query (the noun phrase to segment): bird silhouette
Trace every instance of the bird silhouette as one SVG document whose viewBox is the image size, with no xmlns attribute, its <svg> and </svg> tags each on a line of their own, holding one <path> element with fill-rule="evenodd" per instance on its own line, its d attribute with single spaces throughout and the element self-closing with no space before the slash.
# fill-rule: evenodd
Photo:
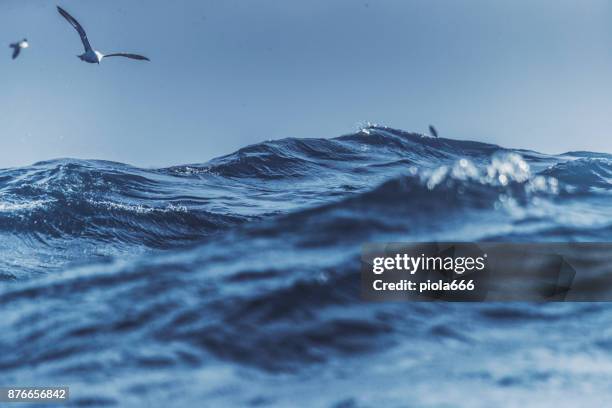
<svg viewBox="0 0 612 408">
<path fill-rule="evenodd" d="M 59 13 L 73 26 L 78 33 L 81 39 L 85 52 L 77 57 L 83 61 L 89 63 L 95 63 L 99 64 L 103 58 L 112 57 L 123 57 L 138 60 L 150 61 L 148 58 L 141 55 L 129 53 L 120 53 L 104 54 L 99 51 L 93 49 L 90 44 L 87 35 L 85 31 L 78 21 L 62 8 L 58 6 L 57 8 Z"/>
<path fill-rule="evenodd" d="M 438 138 L 438 133 L 436 129 L 433 125 L 430 125 L 429 127 L 429 131 L 432 136 Z"/>
<path fill-rule="evenodd" d="M 22 49 L 25 49 L 29 47 L 29 45 L 28 40 L 24 38 L 24 39 L 18 42 L 10 44 L 8 47 L 13 48 L 12 59 L 15 60 L 20 54 Z"/>
</svg>

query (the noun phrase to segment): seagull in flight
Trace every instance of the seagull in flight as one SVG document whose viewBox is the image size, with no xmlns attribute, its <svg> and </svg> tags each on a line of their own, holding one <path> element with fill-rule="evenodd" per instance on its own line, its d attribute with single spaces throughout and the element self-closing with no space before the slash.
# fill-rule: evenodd
<svg viewBox="0 0 612 408">
<path fill-rule="evenodd" d="M 150 61 L 148 58 L 140 55 L 129 53 L 120 53 L 104 54 L 99 51 L 93 49 L 90 44 L 87 35 L 85 31 L 78 21 L 62 8 L 57 6 L 58 11 L 76 30 L 79 34 L 85 51 L 83 54 L 76 56 L 83 61 L 89 63 L 95 63 L 99 64 L 103 58 L 112 57 L 124 57 L 132 59 Z"/>
<path fill-rule="evenodd" d="M 29 43 L 28 43 L 27 39 L 24 38 L 24 39 L 16 43 L 13 43 L 8 46 L 11 48 L 13 48 L 13 52 L 12 57 L 13 60 L 17 58 L 20 54 L 21 50 L 29 47 Z"/>
</svg>

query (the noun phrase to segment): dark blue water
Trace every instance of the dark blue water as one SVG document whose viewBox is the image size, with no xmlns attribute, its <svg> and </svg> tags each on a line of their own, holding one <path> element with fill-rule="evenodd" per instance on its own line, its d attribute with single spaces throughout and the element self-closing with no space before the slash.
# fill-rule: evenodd
<svg viewBox="0 0 612 408">
<path fill-rule="evenodd" d="M 0 172 L 0 383 L 7 385 L 70 385 L 73 406 L 179 407 L 212 406 L 306 406 L 310 407 L 413 406 L 585 406 L 612 399 L 612 309 L 606 304 L 371 304 L 360 301 L 359 255 L 362 243 L 392 241 L 611 241 L 612 235 L 612 154 L 581 152 L 551 155 L 475 142 L 431 138 L 382 127 L 369 127 L 357 133 L 333 139 L 287 139 L 253 145 L 207 163 L 148 170 L 106 161 L 56 160 Z"/>
</svg>

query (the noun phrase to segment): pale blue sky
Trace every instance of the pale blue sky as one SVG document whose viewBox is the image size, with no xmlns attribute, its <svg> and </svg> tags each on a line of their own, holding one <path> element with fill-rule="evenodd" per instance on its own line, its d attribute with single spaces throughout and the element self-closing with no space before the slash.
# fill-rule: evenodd
<svg viewBox="0 0 612 408">
<path fill-rule="evenodd" d="M 0 40 L 6 44 L 0 66 L 3 82 L 0 94 L 0 168 L 60 157 L 109 159 L 148 167 L 200 162 L 262 140 L 290 137 L 332 137 L 354 131 L 360 123 L 368 121 L 423 133 L 431 121 L 443 136 L 479 140 L 552 153 L 577 149 L 612 152 L 612 3 L 605 0 L 307 0 L 61 0 L 1 0 L 0 5 Z M 132 50 L 151 57 L 151 64 L 112 58 L 99 66 L 82 63 L 75 56 L 83 51 L 77 34 L 55 11 L 55 4 L 61 4 L 85 26 L 93 46 L 104 52 Z M 32 47 L 16 62 L 11 61 L 8 43 L 26 36 Z"/>
</svg>

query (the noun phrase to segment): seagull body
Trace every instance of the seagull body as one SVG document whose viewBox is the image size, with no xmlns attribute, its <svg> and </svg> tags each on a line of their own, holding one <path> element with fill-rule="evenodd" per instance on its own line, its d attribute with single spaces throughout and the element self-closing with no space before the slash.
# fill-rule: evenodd
<svg viewBox="0 0 612 408">
<path fill-rule="evenodd" d="M 112 57 L 123 57 L 138 60 L 150 61 L 148 58 L 140 55 L 128 53 L 122 53 L 104 54 L 101 52 L 93 49 L 89 42 L 87 35 L 85 31 L 78 21 L 62 8 L 58 6 L 57 8 L 59 13 L 73 26 L 80 36 L 84 49 L 84 53 L 76 57 L 80 58 L 83 62 L 99 64 L 103 58 Z"/>
<path fill-rule="evenodd" d="M 104 56 L 105 55 L 98 51 L 92 50 L 91 49 L 78 56 L 82 61 L 90 63 L 97 63 L 99 64 L 104 57 Z"/>
<path fill-rule="evenodd" d="M 25 49 L 29 47 L 29 44 L 26 38 L 16 43 L 10 44 L 9 47 L 14 49 L 13 50 L 12 58 L 13 60 L 15 59 L 19 56 L 22 49 Z"/>
</svg>

